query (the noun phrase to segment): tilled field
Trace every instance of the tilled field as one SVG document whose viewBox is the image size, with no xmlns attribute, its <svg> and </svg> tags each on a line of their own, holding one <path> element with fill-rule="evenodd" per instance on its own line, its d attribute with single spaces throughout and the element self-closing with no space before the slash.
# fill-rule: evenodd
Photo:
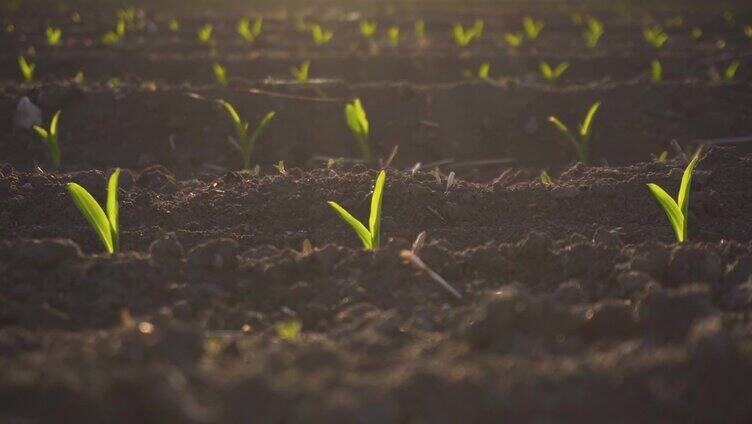
<svg viewBox="0 0 752 424">
<path fill-rule="evenodd" d="M 0 421 L 15 422 L 752 422 L 752 145 L 746 141 L 752 126 L 752 15 L 671 11 L 656 13 L 599 12 L 605 31 L 596 49 L 584 47 L 582 11 L 563 8 L 444 7 L 422 11 L 408 5 L 366 9 L 271 10 L 244 16 L 264 16 L 263 32 L 250 44 L 236 34 L 236 14 L 155 8 L 137 12 L 121 41 L 108 45 L 100 39 L 118 21 L 114 10 L 69 19 L 75 9 L 58 8 L 39 14 L 20 9 L 0 18 L 0 291 Z M 70 198 L 66 185 L 75 181 L 103 201 L 109 174 L 119 166 L 120 252 L 109 255 Z M 688 154 L 704 143 L 689 195 L 688 241 L 680 243 L 646 183 L 655 183 L 676 194 Z M 334 199 L 360 219 L 367 218 L 376 175 L 386 169 L 379 250 L 364 250 L 354 232 L 325 203 Z M 236 132 L 219 99 L 228 100 L 253 127 L 271 109 L 277 114 L 252 151 L 253 170 L 241 171 L 242 158 L 228 140 Z M 45 144 L 33 130 L 19 126 L 17 107 L 24 96 L 41 109 L 45 127 L 58 109 L 62 166 L 55 170 Z M 555 115 L 575 129 L 590 105 L 599 100 L 588 165 L 579 163 L 570 143 L 547 119 Z M 363 161 L 343 116 L 344 104 L 359 97 L 368 113 L 373 161 Z M 514 47 L 504 40 L 508 32 L 520 31 L 526 14 L 546 23 L 538 38 Z M 469 26 L 484 19 L 483 35 L 463 48 L 451 36 L 456 21 Z M 548 84 L 538 69 L 540 61 L 571 63 L 561 80 Z M 304 26 L 315 22 L 334 32 L 330 42 L 316 47 Z M 665 47 L 652 48 L 641 31 L 658 23 L 669 37 Z M 17 61 L 20 54 L 36 65 L 34 80 L 22 84 Z M 310 81 L 292 82 L 289 68 L 311 60 Z M 58 25 L 64 32 L 59 46 L 47 46 L 45 27 Z M 364 17 L 378 24 L 374 38 L 366 39 L 357 28 Z M 195 32 L 212 23 L 213 41 L 200 44 Z M 484 78 L 462 76 L 486 61 L 491 72 Z M 211 67 L 223 64 L 230 81 L 218 84 Z M 662 63 L 663 81 L 651 81 L 651 60 Z M 391 45 L 386 28 L 401 28 L 399 44 Z M 425 38 L 417 38 L 412 27 L 419 18 L 425 22 Z M 433 271 L 444 278 L 459 297 L 430 277 Z M 735 60 L 740 64 L 732 79 L 723 75 Z M 432 269 L 418 268 L 406 251 Z M 425 231 L 421 247 L 413 242 Z"/>
</svg>

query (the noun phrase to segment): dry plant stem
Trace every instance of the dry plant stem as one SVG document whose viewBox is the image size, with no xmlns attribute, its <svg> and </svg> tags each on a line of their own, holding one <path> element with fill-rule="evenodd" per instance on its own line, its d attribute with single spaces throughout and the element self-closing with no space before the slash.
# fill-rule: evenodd
<svg viewBox="0 0 752 424">
<path fill-rule="evenodd" d="M 463 300 L 461 294 L 455 289 L 442 277 L 425 264 L 416 254 L 408 250 L 404 250 L 399 254 L 402 258 L 410 263 L 417 268 L 427 273 L 432 279 L 438 283 L 452 295 L 459 300 Z"/>
</svg>

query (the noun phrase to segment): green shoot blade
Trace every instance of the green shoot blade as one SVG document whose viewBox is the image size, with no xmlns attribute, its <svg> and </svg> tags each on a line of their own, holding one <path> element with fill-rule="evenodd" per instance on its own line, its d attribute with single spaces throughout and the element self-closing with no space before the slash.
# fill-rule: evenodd
<svg viewBox="0 0 752 424">
<path fill-rule="evenodd" d="M 651 183 L 647 185 L 649 189 L 663 209 L 667 216 L 675 232 L 678 241 L 682 243 L 685 239 L 684 226 L 684 216 L 678 204 L 658 185 Z"/>
<path fill-rule="evenodd" d="M 580 127 L 580 136 L 584 139 L 589 138 L 591 133 L 595 115 L 596 115 L 601 105 L 601 102 L 596 102 L 591 106 L 586 115 Z"/>
<path fill-rule="evenodd" d="M 68 183 L 67 187 L 72 197 L 74 203 L 78 208 L 95 231 L 104 245 L 108 253 L 114 253 L 114 249 L 110 224 L 107 217 L 102 209 L 95 199 L 82 187 L 75 183 Z"/>
<path fill-rule="evenodd" d="M 334 210 L 356 233 L 367 250 L 373 250 L 372 239 L 369 230 L 359 221 L 343 208 L 335 202 L 329 201 L 328 203 Z"/>
<path fill-rule="evenodd" d="M 276 111 L 271 111 L 266 114 L 257 127 L 254 131 L 250 139 L 249 148 L 249 154 L 250 154 L 255 145 L 257 140 L 265 129 L 271 122 L 276 115 Z"/>
<path fill-rule="evenodd" d="M 219 100 L 219 102 L 227 111 L 234 123 L 237 125 L 241 124 L 241 120 L 238 113 L 237 112 L 233 106 L 229 103 L 223 100 Z"/>
<path fill-rule="evenodd" d="M 553 71 L 550 65 L 546 62 L 541 62 L 539 66 L 542 73 L 544 77 L 547 81 L 549 81 L 553 80 L 554 76 L 553 75 Z"/>
<path fill-rule="evenodd" d="M 682 178 L 679 192 L 677 198 L 679 208 L 684 218 L 683 225 L 683 233 L 686 238 L 687 233 L 687 229 L 689 197 L 693 173 L 696 166 L 699 160 L 699 151 L 693 158 L 685 170 Z"/>
<path fill-rule="evenodd" d="M 371 205 L 369 221 L 369 226 L 373 249 L 378 249 L 380 246 L 380 227 L 382 203 L 386 174 L 386 173 L 383 169 L 379 174 L 376 181 L 371 201 Z"/>
<path fill-rule="evenodd" d="M 46 141 L 48 139 L 49 135 L 48 131 L 42 127 L 37 125 L 36 125 L 32 128 Z"/>
<path fill-rule="evenodd" d="M 562 62 L 554 69 L 553 74 L 555 78 L 559 78 L 569 67 L 571 65 L 567 62 Z"/>
<path fill-rule="evenodd" d="M 61 112 L 62 111 L 58 110 L 53 117 L 50 124 L 50 129 L 49 133 L 53 136 L 57 136 L 57 132 L 58 126 L 59 116 Z"/>
<path fill-rule="evenodd" d="M 549 116 L 548 121 L 552 124 L 560 131 L 565 134 L 570 134 L 569 130 L 558 118 L 554 116 Z"/>
<path fill-rule="evenodd" d="M 107 215 L 110 225 L 112 235 L 111 237 L 114 251 L 119 251 L 119 208 L 117 191 L 119 183 L 120 170 L 118 167 L 111 175 L 108 181 L 107 198 L 106 209 Z"/>
</svg>

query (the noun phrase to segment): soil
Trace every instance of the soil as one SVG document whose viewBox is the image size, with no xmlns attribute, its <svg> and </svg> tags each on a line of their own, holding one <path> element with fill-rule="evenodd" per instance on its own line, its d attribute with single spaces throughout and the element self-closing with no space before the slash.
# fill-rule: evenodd
<svg viewBox="0 0 752 424">
<path fill-rule="evenodd" d="M 104 46 L 99 37 L 114 25 L 114 14 L 103 5 L 74 25 L 68 18 L 73 9 L 61 7 L 40 15 L 21 9 L 3 16 L 0 61 L 0 175 L 0 422 L 723 422 L 752 422 L 752 188 L 752 144 L 726 140 L 752 134 L 752 43 L 742 29 L 752 18 L 740 9 L 731 23 L 714 14 L 676 10 L 651 13 L 601 12 L 607 32 L 598 50 L 586 49 L 568 11 L 446 4 L 420 13 L 408 5 L 364 8 L 379 25 L 380 39 L 364 43 L 353 10 L 327 7 L 301 15 L 336 31 L 332 43 L 317 47 L 296 26 L 297 15 L 269 8 L 260 40 L 247 45 L 234 35 L 235 13 L 171 7 L 154 2 L 119 46 Z M 65 184 L 77 181 L 102 202 L 109 173 L 120 166 L 121 252 L 109 256 L 70 199 Z M 689 242 L 677 243 L 666 217 L 645 186 L 653 182 L 676 194 L 686 163 L 671 141 L 688 153 L 704 143 L 690 193 Z M 325 204 L 334 199 L 359 218 L 367 218 L 374 179 L 385 164 L 387 173 L 382 222 L 382 247 L 373 253 L 362 249 L 356 235 Z M 252 153 L 258 171 L 240 171 L 240 157 L 227 140 L 234 128 L 216 99 L 227 99 L 254 126 L 268 110 L 278 113 Z M 59 109 L 63 168 L 54 170 L 38 135 L 13 123 L 16 106 L 24 95 L 42 109 L 45 121 Z M 595 100 L 603 103 L 595 123 L 590 164 L 577 163 L 570 145 L 546 120 L 553 114 L 574 127 Z M 357 96 L 363 101 L 371 126 L 371 147 L 379 161 L 363 162 L 343 120 L 343 104 Z M 547 22 L 540 39 L 512 50 L 502 38 L 530 13 Z M 681 13 L 682 26 L 668 27 L 669 46 L 654 52 L 640 37 L 644 22 L 664 22 Z M 486 19 L 484 37 L 463 50 L 448 36 L 455 21 L 470 23 L 478 16 Z M 573 63 L 563 82 L 545 84 L 536 69 L 540 60 Z M 461 294 L 459 299 L 404 256 L 424 230 L 425 242 L 413 253 Z M 19 83 L 16 56 L 35 47 L 37 82 Z M 742 63 L 734 81 L 712 81 L 707 73 L 738 58 Z M 195 30 L 208 21 L 216 25 L 215 53 L 196 42 Z M 289 81 L 289 68 L 311 58 L 313 82 L 300 84 Z M 492 62 L 490 80 L 463 79 L 461 70 Z M 65 33 L 61 47 L 45 46 L 44 27 L 60 25 Z M 212 83 L 213 62 L 225 63 L 232 80 L 225 86 Z M 650 83 L 649 62 L 659 56 L 667 73 L 662 83 Z M 389 47 L 383 29 L 392 23 L 403 27 L 403 43 Z M 427 43 L 417 44 L 410 29 L 418 16 L 426 20 Z M 705 31 L 697 43 L 687 35 L 696 24 Z M 181 18 L 180 32 L 166 30 L 171 17 Z M 552 184 L 540 182 L 542 169 L 552 174 Z M 70 79 L 80 69 L 86 74 L 83 83 Z"/>
</svg>

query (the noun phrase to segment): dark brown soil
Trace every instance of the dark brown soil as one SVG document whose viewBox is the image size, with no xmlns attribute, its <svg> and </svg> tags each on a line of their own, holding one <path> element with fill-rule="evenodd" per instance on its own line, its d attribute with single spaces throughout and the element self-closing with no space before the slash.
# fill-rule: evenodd
<svg viewBox="0 0 752 424">
<path fill-rule="evenodd" d="M 0 421 L 5 422 L 716 422 L 752 422 L 752 144 L 717 141 L 752 134 L 752 44 L 741 29 L 751 21 L 740 9 L 733 24 L 716 15 L 675 11 L 645 15 L 657 23 L 684 13 L 683 26 L 669 29 L 670 46 L 654 53 L 641 38 L 642 21 L 630 13 L 603 13 L 607 34 L 598 50 L 585 49 L 567 11 L 535 12 L 548 23 L 538 42 L 514 51 L 503 45 L 503 32 L 519 27 L 526 10 L 443 5 L 419 14 L 414 7 L 364 9 L 384 28 L 395 22 L 403 27 L 404 44 L 390 48 L 382 34 L 373 47 L 362 41 L 351 9 L 313 10 L 304 17 L 335 29 L 335 42 L 318 48 L 295 28 L 295 16 L 269 10 L 263 37 L 249 48 L 234 35 L 235 14 L 156 8 L 146 18 L 152 29 L 134 30 L 120 46 L 103 46 L 98 38 L 115 23 L 112 13 L 93 14 L 78 25 L 63 23 L 71 8 L 38 15 L 18 10 L 0 19 L 16 28 L 0 36 L 0 204 Z M 374 155 L 384 160 L 399 146 L 387 169 L 380 250 L 361 250 L 357 237 L 325 204 L 334 199 L 361 219 L 368 215 L 369 198 L 380 164 L 352 161 L 359 151 L 342 119 L 344 102 L 359 96 L 369 114 Z M 66 192 L 67 182 L 79 182 L 102 201 L 108 174 L 120 166 L 121 253 L 108 256 Z M 669 141 L 689 151 L 712 139 L 701 155 L 690 197 L 689 242 L 675 243 L 670 225 L 645 185 L 654 181 L 675 194 L 685 165 Z M 233 126 L 215 99 L 228 99 L 253 126 L 270 109 L 278 112 L 253 153 L 260 173 L 239 172 L 240 159 L 228 141 Z M 34 133 L 13 124 L 15 106 L 25 95 L 48 116 L 61 108 L 62 169 L 52 171 L 45 148 Z M 574 127 L 591 103 L 604 103 L 595 124 L 591 164 L 577 164 L 570 146 L 545 120 L 554 114 Z M 485 36 L 463 52 L 448 36 L 453 22 L 486 18 Z M 462 295 L 459 300 L 400 255 L 423 230 L 428 235 L 417 255 Z M 537 72 L 538 61 L 572 61 L 571 75 L 556 85 L 543 84 Z M 16 56 L 33 44 L 40 82 L 18 83 Z M 743 61 L 735 82 L 710 81 L 707 70 L 739 58 Z M 206 21 L 217 26 L 217 57 L 195 41 L 195 30 Z M 491 81 L 462 80 L 462 71 L 489 58 L 495 71 Z M 291 84 L 288 68 L 312 57 L 313 83 Z M 63 47 L 44 47 L 44 26 L 60 21 L 66 35 Z M 211 63 L 225 62 L 233 79 L 228 86 L 212 85 Z M 430 43 L 418 46 L 409 30 L 415 17 L 425 18 Z M 656 54 L 666 66 L 666 82 L 650 84 L 647 68 Z M 706 38 L 695 44 L 687 34 L 693 25 L 702 25 Z M 301 323 L 298 336 L 285 337 L 280 324 Z M 178 35 L 165 30 L 171 16 L 183 17 Z M 84 84 L 69 80 L 81 68 L 87 73 Z M 554 179 L 544 186 L 538 176 L 545 168 Z M 458 181 L 447 190 L 447 175 L 454 171 Z M 123 80 L 117 88 L 106 82 L 115 75 Z M 713 46 L 719 37 L 728 43 L 723 50 Z M 652 159 L 667 150 L 667 162 Z M 284 174 L 272 165 L 284 159 Z"/>
</svg>

